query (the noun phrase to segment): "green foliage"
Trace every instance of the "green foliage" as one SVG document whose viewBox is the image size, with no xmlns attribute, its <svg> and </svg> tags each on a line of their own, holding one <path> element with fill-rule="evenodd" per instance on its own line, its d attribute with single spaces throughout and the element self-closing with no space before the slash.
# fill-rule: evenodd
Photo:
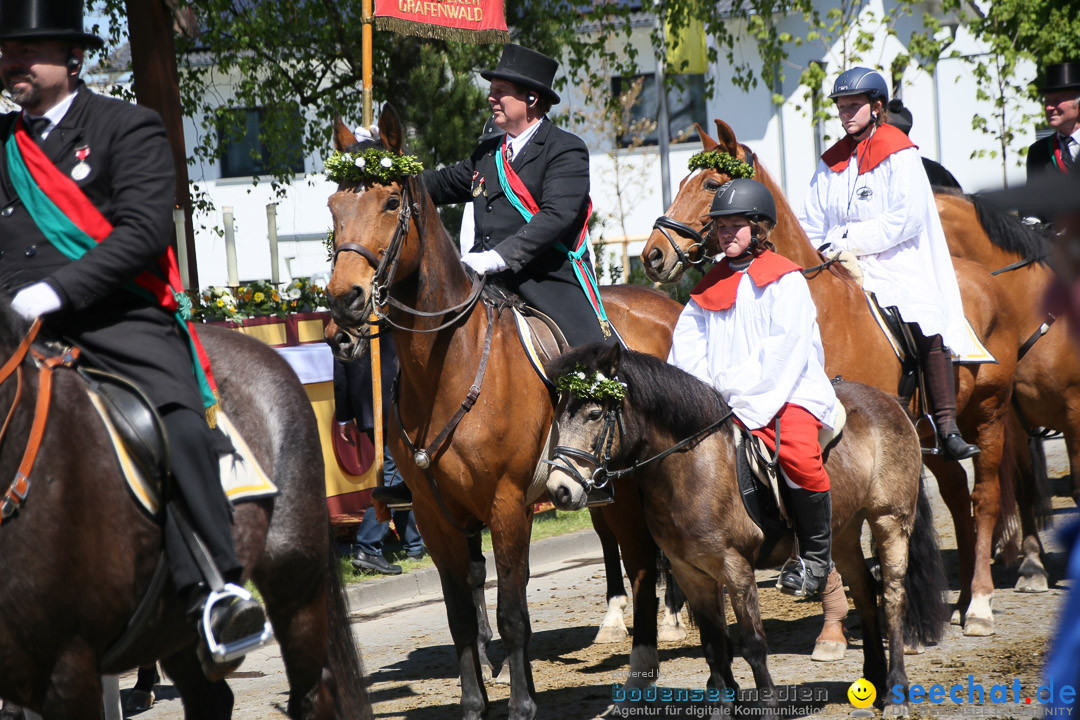
<svg viewBox="0 0 1080 720">
<path fill-rule="evenodd" d="M 743 178 L 753 178 L 755 169 L 747 163 L 736 158 L 727 152 L 715 151 L 701 152 L 694 155 L 688 160 L 688 168 L 692 171 L 698 169 L 711 169 L 716 170 L 728 176 L 732 179 Z"/>
<path fill-rule="evenodd" d="M 601 401 L 609 399 L 616 400 L 622 400 L 626 394 L 626 384 L 614 379 L 608 378 L 602 373 L 598 371 L 586 372 L 586 368 L 580 364 L 576 364 L 571 372 L 555 378 L 554 383 L 557 390 L 583 399 Z"/>
<path fill-rule="evenodd" d="M 369 148 L 361 152 L 336 152 L 324 161 L 326 178 L 338 183 L 389 184 L 417 174 L 423 170 L 423 165 L 415 156 L 395 154 L 389 151 Z"/>
</svg>

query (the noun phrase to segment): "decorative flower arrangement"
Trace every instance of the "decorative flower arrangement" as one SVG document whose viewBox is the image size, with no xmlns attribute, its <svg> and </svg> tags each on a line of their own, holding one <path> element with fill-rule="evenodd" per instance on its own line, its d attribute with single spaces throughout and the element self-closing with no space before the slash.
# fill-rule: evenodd
<svg viewBox="0 0 1080 720">
<path fill-rule="evenodd" d="M 555 382 L 556 389 L 561 392 L 568 393 L 586 400 L 602 401 L 606 399 L 621 400 L 626 396 L 626 384 L 615 379 L 609 378 L 599 371 L 593 371 L 587 374 L 586 369 L 582 364 L 576 364 L 572 372 L 556 377 Z"/>
<path fill-rule="evenodd" d="M 424 169 L 423 165 L 417 157 L 408 155 L 400 155 L 384 150 L 371 148 L 358 152 L 336 152 L 324 161 L 325 176 L 330 180 L 340 184 L 353 183 L 370 184 L 374 183 L 387 184 L 399 181 L 408 176 L 416 175 Z"/>
<path fill-rule="evenodd" d="M 324 288 L 310 282 L 307 278 L 296 278 L 282 291 L 267 281 L 256 281 L 236 288 L 235 293 L 229 287 L 211 286 L 199 293 L 189 293 L 191 300 L 191 314 L 193 319 L 206 322 L 229 320 L 240 322 L 248 318 L 262 316 L 275 316 L 282 318 L 291 313 L 317 310 L 326 306 Z"/>
<path fill-rule="evenodd" d="M 689 170 L 704 169 L 711 169 L 719 171 L 732 179 L 745 178 L 754 178 L 754 168 L 747 163 L 738 159 L 726 152 L 714 150 L 707 152 L 701 152 L 694 155 L 688 161 Z"/>
</svg>

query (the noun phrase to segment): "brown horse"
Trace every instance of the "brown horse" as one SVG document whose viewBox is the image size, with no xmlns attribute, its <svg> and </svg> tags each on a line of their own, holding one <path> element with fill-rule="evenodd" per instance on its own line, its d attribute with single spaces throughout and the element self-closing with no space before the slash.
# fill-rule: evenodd
<svg viewBox="0 0 1080 720">
<path fill-rule="evenodd" d="M 766 664 L 766 641 L 758 608 L 755 569 L 776 567 L 789 557 L 794 539 L 789 529 L 763 531 L 746 510 L 736 475 L 736 440 L 739 432 L 718 392 L 686 373 L 653 357 L 597 343 L 576 349 L 548 365 L 552 376 L 583 370 L 587 377 L 596 371 L 625 384 L 625 398 L 586 399 L 564 392 L 556 413 L 557 442 L 547 488 L 558 505 L 577 510 L 584 502 L 586 479 L 632 466 L 644 499 L 649 529 L 671 562 L 675 576 L 687 596 L 701 632 L 703 650 L 710 667 L 709 689 L 737 689 L 731 673 L 723 598 L 726 587 L 742 633 L 744 657 L 751 666 L 759 690 L 775 688 Z M 834 387 L 848 414 L 841 438 L 825 454 L 832 495 L 833 560 L 851 589 L 862 627 L 864 646 L 863 677 L 873 682 L 882 701 L 888 688 L 907 687 L 904 660 L 905 636 L 918 643 L 936 642 L 944 631 L 946 582 L 928 500 L 921 490 L 922 459 L 916 429 L 896 400 L 877 389 L 846 381 Z M 889 657 L 886 661 L 878 615 L 876 586 L 863 558 L 860 536 L 864 522 L 869 523 L 881 560 Z M 678 443 L 697 437 L 686 447 L 664 455 Z M 702 436 L 701 431 L 719 423 L 718 431 Z"/>
<path fill-rule="evenodd" d="M 467 275 L 429 197 L 416 177 L 386 184 L 344 184 L 331 196 L 336 260 L 327 293 L 335 324 L 327 336 L 339 357 L 355 357 L 366 350 L 368 310 L 374 305 L 373 290 L 387 294 L 377 302 L 390 304 L 385 323 L 391 325 L 400 366 L 397 412 L 401 432 L 390 432 L 391 449 L 414 499 L 414 512 L 441 577 L 448 619 L 458 658 L 464 718 L 478 718 L 487 711 L 488 702 L 480 671 L 490 634 L 483 632 L 483 561 L 477 533 L 482 525 L 490 529 L 498 577 L 497 625 L 507 649 L 511 687 L 508 715 L 516 720 L 536 715 L 535 693 L 528 655 L 530 629 L 526 598 L 532 502 L 544 491 L 544 473 L 538 471 L 553 413 L 553 396 L 522 352 L 511 314 L 477 298 L 477 284 Z M 656 646 L 656 547 L 646 529 L 636 489 L 630 481 L 616 488 L 617 502 L 602 508 L 607 524 L 617 537 L 633 590 L 635 629 L 630 662 L 631 681 L 641 686 L 655 680 L 658 669 Z M 636 286 L 604 287 L 603 300 L 613 325 L 637 348 L 658 356 L 666 356 L 679 306 L 660 292 Z M 387 106 L 380 117 L 380 146 L 400 154 L 403 134 L 396 113 Z M 338 121 L 334 140 L 337 149 L 357 148 L 355 137 Z M 410 459 L 431 443 L 429 473 Z M 384 258 L 394 266 L 392 281 L 377 277 Z M 472 386 L 475 403 L 468 412 L 458 413 Z M 486 372 L 476 373 L 486 357 Z"/>
<path fill-rule="evenodd" d="M 961 588 L 956 610 L 962 615 L 965 635 L 993 634 L 991 564 L 996 526 L 1002 513 L 1002 483 L 999 477 L 1006 443 L 1011 442 L 1007 419 L 1020 332 L 1018 319 L 994 279 L 980 264 L 955 258 L 954 265 L 969 322 L 998 363 L 958 366 L 957 389 L 958 423 L 966 438 L 977 443 L 982 451 L 972 459 L 975 470 L 975 489 L 969 493 L 966 474 L 959 463 L 943 461 L 939 456 L 927 455 L 926 462 L 936 477 L 956 528 Z M 874 386 L 892 394 L 897 392 L 901 366 L 868 307 L 862 290 L 845 271 L 832 266 L 807 276 L 817 309 L 828 374 Z M 755 178 L 770 188 L 776 202 L 779 222 L 770 237 L 778 252 L 806 268 L 822 265 L 822 258 L 810 243 L 778 185 L 723 120 L 716 120 L 719 142 L 699 130 L 706 150 L 720 150 L 755 166 Z M 704 216 L 717 189 L 730 178 L 718 171 L 703 169 L 685 178 L 667 216 L 682 222 L 693 232 L 701 232 Z M 685 234 L 666 234 L 654 229 L 641 255 L 650 279 L 672 283 L 682 272 L 682 263 L 672 246 L 675 242 L 689 249 L 694 240 Z"/>
<path fill-rule="evenodd" d="M 16 515 L 4 518 L 0 539 L 4 551 L 0 565 L 7 580 L 0 591 L 0 696 L 49 718 L 102 718 L 102 674 L 116 674 L 160 660 L 182 696 L 186 716 L 222 720 L 232 716 L 233 695 L 225 681 L 211 682 L 204 676 L 195 652 L 196 637 L 172 584 L 146 608 L 148 621 L 126 642 L 119 642 L 149 586 L 162 553 L 163 528 L 134 502 L 126 486 L 105 427 L 92 406 L 85 382 L 73 371 L 61 369 L 53 373 L 52 400 L 41 448 L 33 467 L 26 504 Z M 223 406 L 281 492 L 273 499 L 237 503 L 233 520 L 237 554 L 245 566 L 244 579 L 251 579 L 261 592 L 281 650 L 289 683 L 288 714 L 293 719 L 370 717 L 359 660 L 350 630 L 338 559 L 331 540 L 324 488 L 323 464 L 314 412 L 292 369 L 270 347 L 233 331 L 208 326 L 199 332 L 215 369 Z M 17 406 L 0 457 L 6 477 L 13 478 L 29 434 L 41 377 L 32 357 L 21 361 L 22 401 L 17 402 L 16 380 L 10 376 L 0 387 L 0 403 Z M 4 303 L 0 307 L 0 356 L 11 358 L 25 330 Z"/>
</svg>

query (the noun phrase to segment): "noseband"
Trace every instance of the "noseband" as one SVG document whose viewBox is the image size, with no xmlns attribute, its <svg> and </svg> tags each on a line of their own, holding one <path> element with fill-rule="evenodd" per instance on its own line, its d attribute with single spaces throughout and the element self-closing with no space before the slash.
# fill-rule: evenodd
<svg viewBox="0 0 1080 720">
<path fill-rule="evenodd" d="M 568 474 L 588 493 L 593 489 L 605 487 L 612 479 L 627 474 L 627 470 L 611 472 L 606 468 L 611 459 L 611 450 L 615 437 L 615 428 L 618 427 L 619 433 L 625 436 L 625 429 L 622 418 L 622 405 L 620 401 L 605 411 L 604 424 L 590 452 L 570 446 L 562 445 L 556 446 L 552 452 L 553 460 L 541 459 L 542 463 L 547 464 Z M 573 463 L 569 462 L 569 458 L 581 460 L 593 466 L 593 471 L 590 477 L 585 477 Z"/>
</svg>

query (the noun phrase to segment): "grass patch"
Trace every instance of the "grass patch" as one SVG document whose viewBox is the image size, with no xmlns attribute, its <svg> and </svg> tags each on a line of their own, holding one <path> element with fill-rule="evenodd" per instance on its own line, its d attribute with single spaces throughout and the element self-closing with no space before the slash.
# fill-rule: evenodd
<svg viewBox="0 0 1080 720">
<path fill-rule="evenodd" d="M 534 515 L 531 537 L 532 542 L 592 528 L 591 517 L 589 511 L 561 511 L 552 509 Z M 402 574 L 433 566 L 433 562 L 428 554 L 418 560 L 407 558 L 399 543 L 395 538 L 387 541 L 384 547 L 384 557 L 392 564 L 401 565 Z M 384 575 L 358 570 L 351 565 L 351 554 L 340 558 L 343 576 L 346 583 L 362 582 L 381 577 Z M 491 551 L 490 531 L 485 528 L 482 532 L 482 547 L 485 552 Z"/>
</svg>

